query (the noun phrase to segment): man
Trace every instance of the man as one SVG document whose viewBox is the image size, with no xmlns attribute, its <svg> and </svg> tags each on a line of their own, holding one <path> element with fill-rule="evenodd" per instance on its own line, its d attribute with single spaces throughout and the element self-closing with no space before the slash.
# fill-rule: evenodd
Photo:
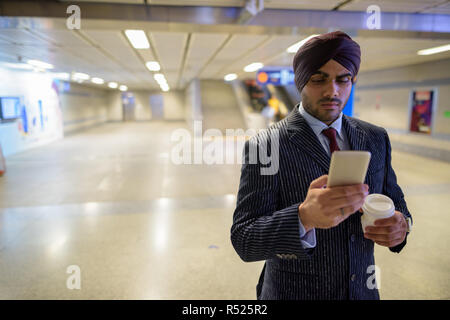
<svg viewBox="0 0 450 320">
<path fill-rule="evenodd" d="M 337 31 L 312 38 L 299 49 L 293 61 L 296 86 L 301 93 L 302 101 L 287 117 L 270 128 L 261 132 L 246 142 L 240 184 L 231 232 L 231 241 L 239 256 L 246 262 L 262 260 L 266 261 L 257 286 L 257 299 L 380 299 L 376 286 L 368 286 L 368 278 L 374 274 L 374 243 L 387 247 L 394 252 L 399 252 L 405 246 L 410 216 L 402 193 L 391 165 L 391 147 L 387 133 L 384 129 L 342 114 L 342 110 L 348 99 L 360 65 L 360 46 L 343 32 Z M 326 184 L 331 153 L 336 150 L 366 150 L 371 152 L 372 156 L 364 184 L 329 188 Z M 362 230 L 359 211 L 368 193 L 379 193 L 387 195 L 393 200 L 396 210 L 392 218 L 377 220 L 377 226 Z M 252 150 L 261 153 L 261 146 L 270 146 L 267 151 L 273 160 L 278 156 L 278 170 L 269 174 L 262 173 L 268 161 L 249 161 L 253 157 Z"/>
</svg>

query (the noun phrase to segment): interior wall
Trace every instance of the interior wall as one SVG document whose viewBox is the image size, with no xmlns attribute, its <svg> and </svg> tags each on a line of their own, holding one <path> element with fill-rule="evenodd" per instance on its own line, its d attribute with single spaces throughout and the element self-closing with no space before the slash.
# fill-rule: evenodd
<svg viewBox="0 0 450 320">
<path fill-rule="evenodd" d="M 184 120 L 185 106 L 184 104 L 185 100 L 185 95 L 184 91 L 176 90 L 178 91 L 171 91 L 163 93 L 164 105 L 164 120 Z"/>
<path fill-rule="evenodd" d="M 414 65 L 361 73 L 358 77 L 355 89 L 354 112 L 354 116 L 366 121 L 370 122 L 388 129 L 392 129 L 403 132 L 409 132 L 410 95 L 412 90 L 429 90 L 436 89 L 438 93 L 436 97 L 432 128 L 432 135 L 450 139 L 450 119 L 444 115 L 450 111 L 448 102 L 450 98 L 450 79 L 448 71 L 450 68 L 450 59 L 446 59 Z"/>
<path fill-rule="evenodd" d="M 107 96 L 108 106 L 108 120 L 111 121 L 123 121 L 123 114 L 121 96 L 122 92 L 121 91 L 113 90 L 115 91 L 110 91 Z"/>
<path fill-rule="evenodd" d="M 63 116 L 64 130 L 65 134 L 85 129 L 108 121 L 108 116 L 109 102 L 108 98 L 109 90 L 87 86 L 82 84 L 78 84 L 72 82 L 69 89 L 61 91 L 59 95 L 61 103 L 61 107 Z"/>
<path fill-rule="evenodd" d="M 135 121 L 148 121 L 152 120 L 152 115 L 150 101 L 150 95 L 162 95 L 163 101 L 163 120 L 185 120 L 185 92 L 180 90 L 172 90 L 168 92 L 163 92 L 159 90 L 131 90 L 127 93 L 133 94 L 135 101 Z M 107 102 L 108 100 L 108 121 L 122 121 L 123 117 L 121 96 L 121 92 L 114 91 L 108 93 Z"/>
<path fill-rule="evenodd" d="M 58 86 L 48 74 L 22 71 L 13 71 L 0 68 L 0 97 L 16 97 L 20 99 L 19 115 L 16 119 L 10 120 L 0 123 L 0 142 L 4 156 L 10 155 L 27 149 L 46 144 L 59 139 L 63 138 L 63 117 L 58 93 L 59 89 Z"/>
<path fill-rule="evenodd" d="M 186 86 L 185 93 L 185 109 L 184 116 L 185 114 L 185 119 L 189 126 L 193 130 L 195 121 L 200 121 L 203 119 L 202 112 L 202 95 L 200 87 L 200 83 L 199 79 L 194 79 Z"/>
<path fill-rule="evenodd" d="M 48 73 L 44 73 L 12 70 L 0 68 L 0 97 L 19 97 L 21 102 L 21 111 L 17 119 L 0 123 L 0 141 L 4 155 L 7 156 L 31 148 L 43 145 L 62 138 L 67 134 L 105 123 L 110 120 L 121 120 L 122 116 L 120 96 L 119 92 L 103 88 L 98 88 L 81 84 L 56 80 Z"/>
<path fill-rule="evenodd" d="M 225 133 L 227 129 L 243 129 L 246 127 L 242 113 L 236 100 L 236 96 L 234 92 L 231 84 L 222 80 L 201 80 L 201 102 L 203 117 L 203 126 L 204 130 L 211 129 L 218 129 Z"/>
</svg>

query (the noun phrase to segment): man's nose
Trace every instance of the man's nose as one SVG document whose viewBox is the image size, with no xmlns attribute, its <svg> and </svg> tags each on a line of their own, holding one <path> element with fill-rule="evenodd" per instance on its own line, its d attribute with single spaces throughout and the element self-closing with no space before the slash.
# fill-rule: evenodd
<svg viewBox="0 0 450 320">
<path fill-rule="evenodd" d="M 337 83 L 333 80 L 327 82 L 324 93 L 324 96 L 327 97 L 331 98 L 338 97 L 339 91 L 339 87 Z"/>
</svg>

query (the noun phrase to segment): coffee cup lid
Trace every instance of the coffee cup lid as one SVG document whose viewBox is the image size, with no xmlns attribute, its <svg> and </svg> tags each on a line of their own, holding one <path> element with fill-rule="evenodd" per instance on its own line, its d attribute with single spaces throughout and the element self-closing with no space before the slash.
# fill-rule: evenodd
<svg viewBox="0 0 450 320">
<path fill-rule="evenodd" d="M 395 207 L 393 201 L 388 197 L 384 195 L 380 194 L 371 194 L 366 197 L 363 210 L 364 209 L 369 210 L 371 213 L 376 214 L 384 214 L 389 213 L 395 210 Z"/>
</svg>

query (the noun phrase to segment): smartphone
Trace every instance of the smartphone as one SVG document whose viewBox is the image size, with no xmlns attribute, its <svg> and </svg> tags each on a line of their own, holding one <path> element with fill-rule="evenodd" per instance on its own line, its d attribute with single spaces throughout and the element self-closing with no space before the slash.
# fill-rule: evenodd
<svg viewBox="0 0 450 320">
<path fill-rule="evenodd" d="M 367 151 L 336 151 L 332 153 L 330 166 L 327 183 L 327 187 L 351 185 L 364 183 L 371 156 L 371 153 Z"/>
</svg>

